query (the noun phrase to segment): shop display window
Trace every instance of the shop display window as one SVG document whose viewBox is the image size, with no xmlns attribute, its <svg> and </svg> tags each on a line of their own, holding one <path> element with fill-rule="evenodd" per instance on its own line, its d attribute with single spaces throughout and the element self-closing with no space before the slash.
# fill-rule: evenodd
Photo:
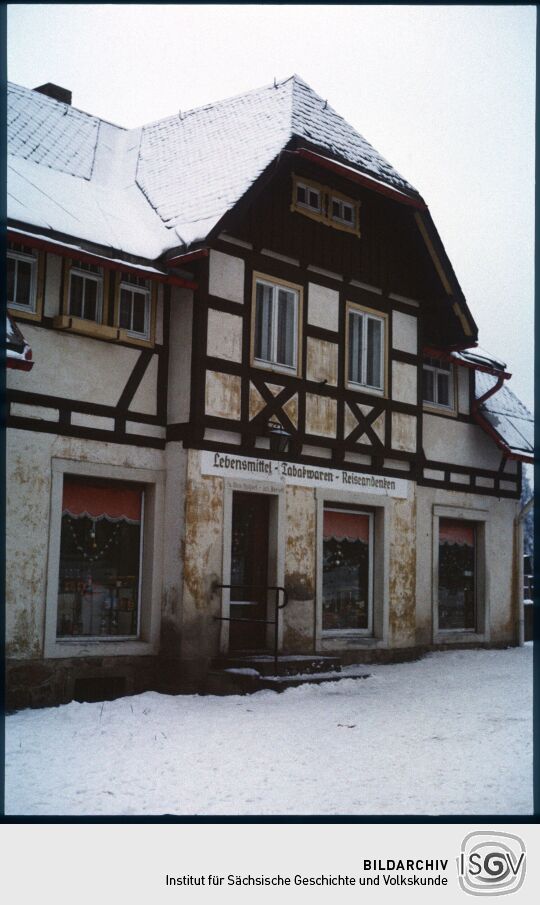
<svg viewBox="0 0 540 905">
<path fill-rule="evenodd" d="M 322 625 L 323 631 L 353 630 L 368 633 L 372 633 L 372 516 L 368 513 L 331 509 L 325 509 L 323 535 L 323 608 Z"/>
</svg>

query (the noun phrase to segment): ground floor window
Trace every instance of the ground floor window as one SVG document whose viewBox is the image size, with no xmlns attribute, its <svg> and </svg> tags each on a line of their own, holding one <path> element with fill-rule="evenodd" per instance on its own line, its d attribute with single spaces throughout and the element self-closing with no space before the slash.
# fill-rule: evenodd
<svg viewBox="0 0 540 905">
<path fill-rule="evenodd" d="M 439 574 L 438 578 L 439 630 L 476 630 L 477 617 L 476 608 L 476 565 L 477 533 L 475 524 L 469 521 L 441 518 L 439 522 Z"/>
<path fill-rule="evenodd" d="M 372 514 L 350 510 L 325 508 L 323 528 L 323 592 L 322 631 L 354 630 L 369 634 L 373 631 L 373 608 L 372 567 L 373 537 Z"/>
<path fill-rule="evenodd" d="M 63 490 L 57 620 L 56 635 L 58 639 L 78 637 L 137 637 L 139 629 L 140 589 L 140 572 L 144 494 L 141 485 L 119 482 L 65 476 Z"/>
</svg>

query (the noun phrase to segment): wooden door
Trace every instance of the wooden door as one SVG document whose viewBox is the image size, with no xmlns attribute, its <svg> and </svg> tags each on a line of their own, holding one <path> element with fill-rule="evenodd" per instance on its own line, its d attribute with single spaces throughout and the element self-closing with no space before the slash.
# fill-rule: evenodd
<svg viewBox="0 0 540 905">
<path fill-rule="evenodd" d="M 231 589 L 230 600 L 230 619 L 240 619 L 267 620 L 267 614 L 268 556 L 269 524 L 269 496 L 239 492 L 234 492 L 233 499 L 231 556 L 231 584 L 238 586 Z M 267 626 L 262 622 L 240 622 L 230 621 L 229 647 L 231 651 L 241 651 L 262 650 L 266 648 Z"/>
</svg>

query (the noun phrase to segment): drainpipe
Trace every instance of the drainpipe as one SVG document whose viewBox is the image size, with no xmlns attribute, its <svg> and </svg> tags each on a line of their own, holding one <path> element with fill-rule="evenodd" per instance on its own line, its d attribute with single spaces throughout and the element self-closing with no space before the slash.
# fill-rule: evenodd
<svg viewBox="0 0 540 905">
<path fill-rule="evenodd" d="M 518 642 L 519 646 L 524 646 L 524 601 L 523 597 L 524 577 L 523 548 L 523 522 L 525 517 L 532 507 L 534 502 L 534 497 L 531 497 L 522 507 L 519 512 L 514 521 L 515 541 L 515 546 L 517 559 L 516 578 L 516 588 L 518 607 Z"/>
</svg>

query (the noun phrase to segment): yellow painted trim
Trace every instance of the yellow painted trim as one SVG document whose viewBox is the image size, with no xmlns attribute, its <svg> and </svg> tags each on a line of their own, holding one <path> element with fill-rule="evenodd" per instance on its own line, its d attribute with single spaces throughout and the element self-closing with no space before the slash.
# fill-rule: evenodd
<svg viewBox="0 0 540 905">
<path fill-rule="evenodd" d="M 361 202 L 320 183 L 292 174 L 293 186 L 293 195 L 290 207 L 291 212 L 297 212 L 315 221 L 331 227 L 360 237 L 360 208 Z M 347 202 L 355 209 L 355 224 L 351 226 L 333 219 L 330 211 L 331 197 Z M 312 188 L 319 192 L 321 199 L 321 212 L 314 211 L 296 201 L 296 191 L 298 183 Z"/>
<path fill-rule="evenodd" d="M 115 340 L 122 339 L 121 332 L 118 328 L 94 322 L 89 320 L 68 315 L 61 315 L 53 318 L 53 326 L 58 329 L 100 339 Z"/>
<path fill-rule="evenodd" d="M 250 337 L 250 362 L 251 366 L 285 374 L 295 374 L 301 377 L 302 371 L 302 334 L 303 312 L 303 286 L 259 272 L 254 271 L 252 282 L 252 303 Z M 292 289 L 298 293 L 297 330 L 297 365 L 295 369 L 256 360 L 254 354 L 255 325 L 256 309 L 256 285 L 258 278 L 274 285 Z"/>
<path fill-rule="evenodd" d="M 348 389 L 370 394 L 380 398 L 388 398 L 389 374 L 390 361 L 389 348 L 388 313 L 379 311 L 350 301 L 346 301 L 345 332 L 345 382 Z M 366 386 L 354 383 L 349 380 L 349 310 L 356 310 L 376 317 L 384 321 L 384 346 L 383 387 L 382 391 Z"/>
<path fill-rule="evenodd" d="M 131 336 L 125 329 L 119 327 L 119 314 L 120 294 L 121 272 L 118 271 L 115 279 L 114 296 L 114 323 L 118 328 L 120 332 L 122 340 L 131 344 L 144 347 L 153 347 L 155 343 L 155 334 L 157 310 L 157 297 L 158 287 L 156 282 L 152 281 L 146 281 L 149 283 L 150 301 L 150 334 L 148 339 Z"/>
<path fill-rule="evenodd" d="M 453 310 L 456 315 L 459 319 L 461 323 L 462 327 L 464 331 L 467 336 L 473 336 L 468 320 L 464 314 L 459 304 L 456 301 L 453 305 Z"/>
<path fill-rule="evenodd" d="M 414 216 L 423 239 L 441 281 L 446 292 L 449 296 L 453 295 L 452 289 L 443 268 L 439 258 L 436 252 L 429 236 L 422 217 L 420 213 L 416 211 Z"/>
</svg>

